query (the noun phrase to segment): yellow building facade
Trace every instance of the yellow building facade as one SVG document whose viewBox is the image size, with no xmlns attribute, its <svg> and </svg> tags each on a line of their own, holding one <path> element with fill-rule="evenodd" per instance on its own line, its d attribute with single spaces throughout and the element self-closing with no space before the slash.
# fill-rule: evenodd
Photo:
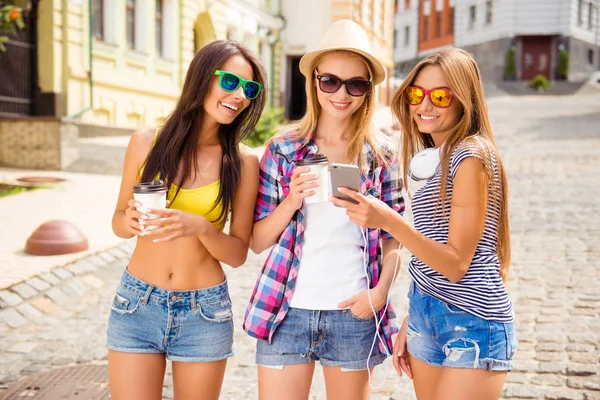
<svg viewBox="0 0 600 400">
<path fill-rule="evenodd" d="M 188 66 L 197 50 L 214 40 L 231 38 L 239 41 L 260 55 L 268 71 L 273 87 L 279 82 L 273 60 L 277 55 L 279 29 L 283 26 L 282 18 L 277 17 L 277 1 L 251 0 L 145 0 L 46 0 L 39 3 L 38 18 L 38 62 L 39 87 L 43 93 L 58 93 L 57 102 L 63 118 L 79 120 L 83 123 L 118 128 L 130 129 L 161 124 L 172 110 L 178 98 Z"/>
</svg>

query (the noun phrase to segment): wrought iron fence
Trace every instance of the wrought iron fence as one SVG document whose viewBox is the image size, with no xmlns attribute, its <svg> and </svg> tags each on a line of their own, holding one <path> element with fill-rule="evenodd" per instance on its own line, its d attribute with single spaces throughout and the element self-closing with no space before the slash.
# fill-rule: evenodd
<svg viewBox="0 0 600 400">
<path fill-rule="evenodd" d="M 9 40 L 5 42 L 6 52 L 0 54 L 0 117 L 34 115 L 33 102 L 37 86 L 36 45 L 37 40 L 35 27 L 36 21 L 35 10 L 25 10 L 23 15 L 26 26 L 17 32 L 9 35 Z"/>
</svg>

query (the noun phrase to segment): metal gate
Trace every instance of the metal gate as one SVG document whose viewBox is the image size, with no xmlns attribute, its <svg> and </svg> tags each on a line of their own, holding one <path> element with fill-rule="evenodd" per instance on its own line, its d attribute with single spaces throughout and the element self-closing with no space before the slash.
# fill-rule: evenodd
<svg viewBox="0 0 600 400">
<path fill-rule="evenodd" d="M 37 15 L 37 1 L 32 1 L 31 10 L 24 10 L 23 16 L 26 27 L 9 36 L 9 40 L 5 42 L 6 52 L 0 53 L 0 117 L 12 117 L 34 115 L 33 102 L 37 88 L 37 33 L 36 29 Z"/>
</svg>

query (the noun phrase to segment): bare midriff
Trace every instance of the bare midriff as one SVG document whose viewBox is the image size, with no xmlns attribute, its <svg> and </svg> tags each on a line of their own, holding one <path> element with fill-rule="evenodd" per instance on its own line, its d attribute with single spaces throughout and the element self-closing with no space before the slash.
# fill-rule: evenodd
<svg viewBox="0 0 600 400">
<path fill-rule="evenodd" d="M 207 288 L 221 284 L 225 278 L 224 272 L 220 263 L 211 255 L 198 238 L 194 237 L 179 238 L 168 242 L 157 243 L 151 242 L 155 237 L 146 237 L 140 236 L 127 268 L 129 272 L 136 277 L 155 286 L 169 290 L 190 290 Z"/>
</svg>

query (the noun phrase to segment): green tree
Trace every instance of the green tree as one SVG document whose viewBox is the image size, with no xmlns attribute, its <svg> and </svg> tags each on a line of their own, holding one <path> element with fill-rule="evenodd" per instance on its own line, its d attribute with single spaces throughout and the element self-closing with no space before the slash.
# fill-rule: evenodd
<svg viewBox="0 0 600 400">
<path fill-rule="evenodd" d="M 516 75 L 516 53 L 514 47 L 510 47 L 507 52 L 506 56 L 505 65 L 504 71 L 505 79 L 511 79 L 515 77 Z"/>
<path fill-rule="evenodd" d="M 6 47 L 4 45 L 5 42 L 9 40 L 8 34 L 14 33 L 18 29 L 22 29 L 25 25 L 23 19 L 22 13 L 22 9 L 16 6 L 12 5 L 7 5 L 0 7 L 0 51 L 6 51 Z"/>
<path fill-rule="evenodd" d="M 569 65 L 569 54 L 567 50 L 563 49 L 559 52 L 557 71 L 558 77 L 561 79 L 566 79 L 568 75 Z"/>
<path fill-rule="evenodd" d="M 285 119 L 283 117 L 283 108 L 266 108 L 263 113 L 253 132 L 244 142 L 247 145 L 251 147 L 257 147 L 261 146 L 269 140 L 278 130 L 280 126 L 286 123 Z"/>
</svg>

